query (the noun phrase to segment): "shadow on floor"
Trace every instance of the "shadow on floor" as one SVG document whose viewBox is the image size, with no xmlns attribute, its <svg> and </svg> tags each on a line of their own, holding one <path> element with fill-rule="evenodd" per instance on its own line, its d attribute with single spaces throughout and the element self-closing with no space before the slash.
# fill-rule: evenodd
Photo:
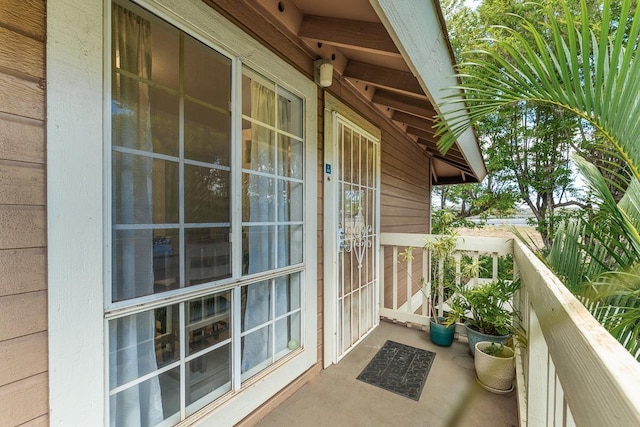
<svg viewBox="0 0 640 427">
<path fill-rule="evenodd" d="M 482 389 L 476 383 L 472 359 L 466 342 L 454 342 L 452 347 L 443 348 L 432 344 L 427 334 L 423 331 L 387 322 L 382 323 L 356 348 L 338 363 L 323 371 L 263 419 L 257 426 L 262 427 L 309 426 L 358 426 L 485 427 L 514 427 L 518 425 L 516 397 L 514 393 L 507 395 L 496 395 Z M 357 380 L 355 379 L 387 340 L 391 340 L 435 352 L 436 356 L 418 402 Z"/>
</svg>

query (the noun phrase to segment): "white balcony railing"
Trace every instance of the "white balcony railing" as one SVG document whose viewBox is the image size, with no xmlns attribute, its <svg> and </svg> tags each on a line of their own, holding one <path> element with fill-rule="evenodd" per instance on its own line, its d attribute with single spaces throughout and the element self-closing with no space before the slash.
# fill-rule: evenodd
<svg viewBox="0 0 640 427">
<path fill-rule="evenodd" d="M 515 304 L 520 313 L 521 323 L 526 335 L 526 344 L 516 349 L 516 376 L 520 422 L 521 426 L 640 426 L 640 365 L 590 314 L 543 263 L 520 242 L 508 239 L 477 237 L 458 237 L 457 271 L 460 269 L 460 254 L 464 253 L 474 258 L 489 256 L 493 259 L 491 278 L 499 277 L 499 256 L 513 254 L 513 272 L 521 280 L 521 288 Z M 382 233 L 380 315 L 389 319 L 427 326 L 429 307 L 420 289 L 422 277 L 430 287 L 430 257 L 421 250 L 426 240 L 435 236 L 411 234 Z M 414 260 L 405 261 L 401 255 L 407 247 L 413 247 Z"/>
</svg>

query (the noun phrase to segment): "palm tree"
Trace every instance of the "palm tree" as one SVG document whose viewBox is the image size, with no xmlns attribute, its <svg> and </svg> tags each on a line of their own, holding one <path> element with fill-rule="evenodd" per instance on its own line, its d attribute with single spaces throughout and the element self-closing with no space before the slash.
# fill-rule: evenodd
<svg viewBox="0 0 640 427">
<path fill-rule="evenodd" d="M 461 83 L 457 88 L 465 92 L 464 99 L 452 95 L 442 106 L 442 113 L 439 118 L 440 150 L 446 152 L 460 135 L 473 124 L 505 107 L 522 103 L 542 104 L 576 116 L 601 136 L 597 159 L 615 159 L 609 163 L 600 161 L 597 165 L 581 157 L 574 156 L 575 162 L 589 189 L 597 208 L 588 214 L 588 219 L 576 219 L 566 222 L 558 229 L 554 244 L 546 260 L 568 286 L 580 295 L 593 315 L 640 361 L 640 58 L 636 54 L 640 29 L 640 8 L 633 9 L 631 0 L 623 0 L 614 6 L 620 6 L 620 16 L 612 16 L 613 2 L 604 0 L 600 30 L 596 33 L 591 29 L 585 0 L 581 0 L 581 12 L 577 21 L 565 0 L 561 0 L 562 14 L 549 9 L 546 22 L 537 26 L 520 17 L 524 34 L 512 28 L 503 28 L 510 40 L 490 39 L 487 49 L 475 52 L 474 59 L 462 64 Z M 618 202 L 612 193 L 612 189 L 624 195 Z"/>
</svg>

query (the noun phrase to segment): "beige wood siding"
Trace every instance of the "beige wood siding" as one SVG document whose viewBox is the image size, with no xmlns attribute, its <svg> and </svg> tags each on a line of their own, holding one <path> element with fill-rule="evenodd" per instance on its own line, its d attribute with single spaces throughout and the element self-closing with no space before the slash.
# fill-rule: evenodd
<svg viewBox="0 0 640 427">
<path fill-rule="evenodd" d="M 3 426 L 28 425 L 48 425 L 46 241 L 45 134 L 44 130 L 45 106 L 45 2 L 41 0 L 0 0 L 0 117 L 0 362 L 0 412 Z"/>
<path fill-rule="evenodd" d="M 427 233 L 429 229 L 430 181 L 430 159 L 426 152 L 411 141 L 378 109 L 362 99 L 351 85 L 343 79 L 337 78 L 327 90 L 363 117 L 381 130 L 381 232 L 406 232 Z M 275 27 L 258 15 L 262 12 L 258 8 L 240 1 L 220 0 L 204 0 L 210 5 L 242 28 L 248 33 L 260 40 L 310 78 L 314 78 L 312 74 L 314 57 L 274 28 Z M 318 301 L 318 360 L 321 367 L 323 358 L 324 291 L 323 267 L 324 249 L 323 211 L 324 207 L 323 193 L 324 189 L 324 100 L 323 91 L 319 88 L 318 105 L 318 207 L 317 253 L 318 261 L 317 277 Z M 246 419 L 244 425 L 253 425 L 264 414 L 276 406 L 277 397 Z M 286 396 L 307 381 L 302 379 L 283 390 L 279 395 Z M 317 369 L 312 369 L 305 376 L 310 377 L 317 374 Z"/>
</svg>

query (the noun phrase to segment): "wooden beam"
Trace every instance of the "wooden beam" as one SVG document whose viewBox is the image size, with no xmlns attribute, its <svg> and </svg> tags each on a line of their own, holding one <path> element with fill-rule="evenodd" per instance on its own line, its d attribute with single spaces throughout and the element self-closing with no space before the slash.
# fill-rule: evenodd
<svg viewBox="0 0 640 427">
<path fill-rule="evenodd" d="M 435 116 L 436 114 L 427 98 L 425 97 L 421 99 L 410 96 L 403 95 L 380 89 L 376 91 L 373 97 L 372 102 L 379 104 L 384 105 L 393 109 L 420 116 L 427 118 Z"/>
<path fill-rule="evenodd" d="M 435 133 L 420 129 L 409 126 L 408 126 L 406 130 L 407 133 L 426 140 L 431 141 L 435 143 L 439 138 L 435 138 Z"/>
<path fill-rule="evenodd" d="M 440 155 L 436 155 L 435 152 L 433 158 L 456 168 L 463 172 L 467 173 L 469 175 L 473 176 L 473 172 L 470 167 L 466 166 L 466 165 L 448 158 L 443 157 Z"/>
<path fill-rule="evenodd" d="M 366 82 L 378 87 L 418 94 L 423 96 L 424 92 L 419 83 L 412 73 L 366 63 L 357 61 L 349 61 L 342 76 Z"/>
<path fill-rule="evenodd" d="M 246 0 L 203 0 L 204 3 L 238 26 L 254 38 L 259 41 L 288 62 L 302 73 L 312 78 L 314 74 L 313 61 L 318 58 L 316 53 L 294 34 L 287 31 L 285 27 L 271 14 L 267 12 L 257 2 Z"/>
<path fill-rule="evenodd" d="M 436 142 L 430 139 L 426 139 L 419 137 L 417 141 L 420 144 L 429 147 L 431 151 L 443 157 L 443 155 L 437 147 Z M 452 155 L 461 159 L 462 159 L 465 164 L 466 162 L 463 155 L 456 143 L 447 153 L 446 157 Z"/>
<path fill-rule="evenodd" d="M 418 137 L 417 143 L 424 147 L 427 152 L 432 154 L 434 158 L 445 159 L 449 159 L 456 162 L 460 165 L 467 165 L 467 161 L 457 147 L 455 146 L 450 149 L 446 156 L 443 156 L 441 152 L 437 148 L 433 142 L 428 141 Z M 471 171 L 470 167 L 464 166 L 470 168 L 467 170 Z"/>
<path fill-rule="evenodd" d="M 394 56 L 401 56 L 393 41 L 389 36 L 385 28 L 381 23 L 377 23 L 309 15 L 303 17 L 302 23 L 298 32 L 298 36 L 315 40 L 325 43 L 340 47 L 351 48 L 359 50 L 390 54 Z"/>
<path fill-rule="evenodd" d="M 392 114 L 391 119 L 405 124 L 414 128 L 420 129 L 425 131 L 435 133 L 437 129 L 433 126 L 434 121 L 432 117 L 421 117 L 399 111 L 396 111 Z"/>
<path fill-rule="evenodd" d="M 478 183 L 478 179 L 471 175 L 465 174 L 466 180 L 459 176 L 445 177 L 440 177 L 436 180 L 432 181 L 432 185 L 438 186 L 445 185 L 455 184 L 468 183 Z"/>
</svg>

